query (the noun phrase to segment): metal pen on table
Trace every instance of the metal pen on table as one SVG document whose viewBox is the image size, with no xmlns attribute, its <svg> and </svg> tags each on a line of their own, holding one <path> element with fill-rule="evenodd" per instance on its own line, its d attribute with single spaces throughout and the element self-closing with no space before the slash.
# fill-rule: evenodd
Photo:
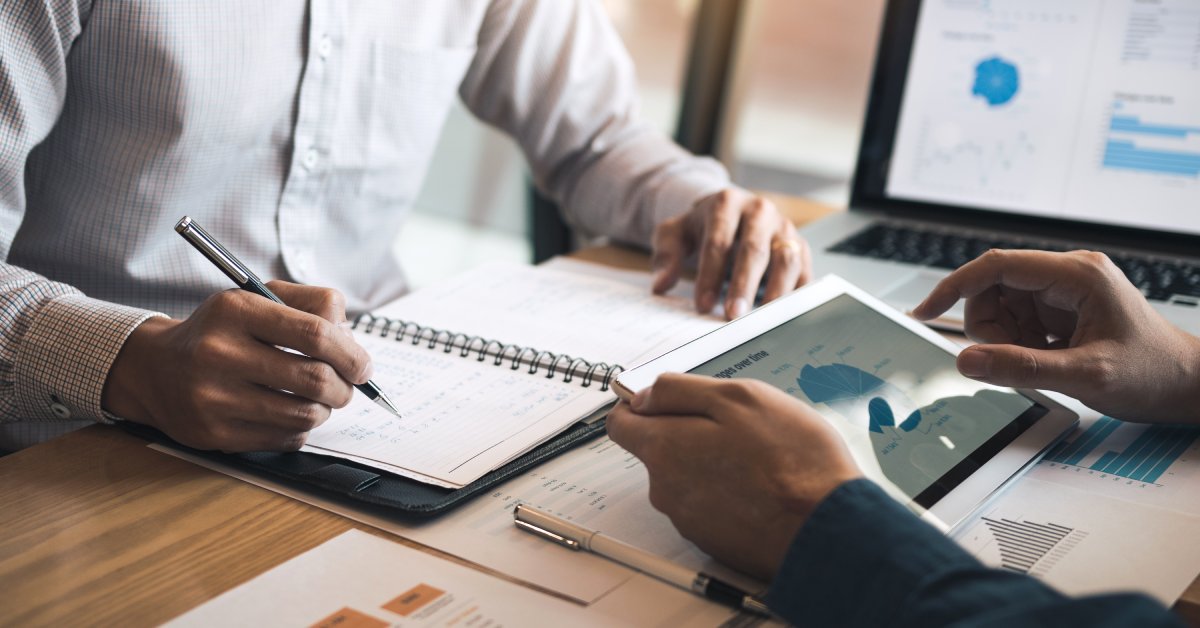
<svg viewBox="0 0 1200 628">
<path fill-rule="evenodd" d="M 286 306 L 284 302 L 268 289 L 265 283 L 189 216 L 183 216 L 175 226 L 175 230 L 195 248 L 230 278 L 239 288 L 259 295 Z M 377 404 L 396 416 L 401 417 L 398 409 L 378 386 L 369 379 L 366 383 L 354 385 L 357 389 Z"/>
<path fill-rule="evenodd" d="M 514 523 L 520 529 L 575 551 L 586 550 L 645 573 L 663 581 L 727 606 L 765 616 L 773 616 L 766 605 L 754 596 L 733 585 L 707 574 L 693 570 L 641 549 L 604 535 L 599 532 L 587 529 L 524 504 L 519 504 L 514 509 Z"/>
</svg>

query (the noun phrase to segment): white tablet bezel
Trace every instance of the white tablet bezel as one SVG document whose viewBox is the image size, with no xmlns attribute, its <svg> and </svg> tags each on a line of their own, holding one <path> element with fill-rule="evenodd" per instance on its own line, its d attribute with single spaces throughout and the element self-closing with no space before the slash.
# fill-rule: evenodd
<svg viewBox="0 0 1200 628">
<path fill-rule="evenodd" d="M 687 372 L 842 295 L 848 295 L 912 333 L 955 357 L 963 348 L 837 276 L 830 275 L 803 289 L 760 308 L 664 355 L 618 375 L 612 387 L 626 401 L 639 391 L 652 385 L 661 373 Z M 921 512 L 922 516 L 946 530 L 961 522 L 1007 483 L 1033 464 L 1054 444 L 1068 433 L 1079 422 L 1076 414 L 1037 391 L 1021 389 L 1020 393 L 1047 409 L 1046 413 L 978 469 L 926 510 L 921 511 L 911 499 L 908 505 Z"/>
</svg>

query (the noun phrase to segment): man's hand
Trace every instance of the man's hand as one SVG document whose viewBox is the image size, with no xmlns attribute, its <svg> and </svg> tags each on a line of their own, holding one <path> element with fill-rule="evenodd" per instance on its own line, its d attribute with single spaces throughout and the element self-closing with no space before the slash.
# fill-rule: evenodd
<svg viewBox="0 0 1200 628">
<path fill-rule="evenodd" d="M 125 419 L 154 426 L 181 443 L 197 448 L 229 451 L 296 450 L 305 442 L 308 432 L 327 420 L 332 408 L 344 407 L 352 398 L 352 384 L 364 383 L 371 375 L 371 359 L 339 323 L 345 322 L 344 299 L 336 291 L 273 281 L 267 284 L 290 308 L 243 290 L 230 290 L 210 296 L 186 321 L 151 318 L 132 333 L 111 368 L 101 400 L 106 410 Z M 305 355 L 286 352 L 277 347 L 287 347 Z"/>
<path fill-rule="evenodd" d="M 770 201 L 739 189 L 730 188 L 701 200 L 687 213 L 662 223 L 656 228 L 653 245 L 654 293 L 666 293 L 678 282 L 687 260 L 695 253 L 698 257 L 695 302 L 698 311 L 708 313 L 716 306 L 726 275 L 732 270 L 724 305 L 726 317 L 731 320 L 748 312 L 753 306 L 760 283 L 765 283 L 764 302 L 773 300 L 811 280 L 811 253 L 791 222 L 782 216 Z"/>
<path fill-rule="evenodd" d="M 767 384 L 749 380 L 721 380 L 689 375 L 662 375 L 651 389 L 638 394 L 630 404 L 619 404 L 608 417 L 608 430 L 612 439 L 642 460 L 650 474 L 650 502 L 669 517 L 682 535 L 719 560 L 763 579 L 773 579 L 795 534 L 819 503 L 842 483 L 862 476 L 838 433 L 811 408 Z"/>
<path fill-rule="evenodd" d="M 962 351 L 957 364 L 963 375 L 997 385 L 1054 390 L 1075 398 L 1098 411 L 1127 420 L 1200 422 L 1200 340 L 1178 329 L 1160 316 L 1106 255 L 1090 252 L 995 251 L 989 252 L 946 277 L 912 314 L 923 321 L 938 317 L 962 297 L 966 299 L 966 334 L 982 344 Z"/>
</svg>

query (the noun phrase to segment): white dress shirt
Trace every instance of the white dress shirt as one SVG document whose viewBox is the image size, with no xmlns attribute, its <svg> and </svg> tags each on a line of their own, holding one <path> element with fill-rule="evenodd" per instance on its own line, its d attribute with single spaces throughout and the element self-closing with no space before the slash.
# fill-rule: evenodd
<svg viewBox="0 0 1200 628">
<path fill-rule="evenodd" d="M 422 181 L 448 110 L 456 94 L 475 115 L 517 139 L 541 188 L 566 208 L 568 221 L 586 231 L 646 246 L 655 224 L 729 184 L 724 170 L 714 161 L 693 157 L 638 121 L 635 77 L 631 62 L 597 2 L 587 0 L 21 0 L 0 3 L 0 291 L 0 448 L 18 446 L 87 422 L 105 420 L 100 396 L 108 370 L 129 333 L 155 311 L 185 318 L 208 294 L 231 287 L 227 279 L 172 232 L 172 225 L 185 213 L 194 217 L 262 276 L 340 289 L 354 312 L 400 297 L 407 287 L 391 247 Z"/>
</svg>

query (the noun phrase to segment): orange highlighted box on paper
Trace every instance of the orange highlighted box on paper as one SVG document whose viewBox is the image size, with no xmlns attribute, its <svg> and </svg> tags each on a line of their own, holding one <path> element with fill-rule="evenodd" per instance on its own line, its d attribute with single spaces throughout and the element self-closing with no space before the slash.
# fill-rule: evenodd
<svg viewBox="0 0 1200 628">
<path fill-rule="evenodd" d="M 314 624 L 311 628 L 388 628 L 391 624 L 348 607 L 345 607 Z"/>
<path fill-rule="evenodd" d="M 424 584 L 419 584 L 386 604 L 382 607 L 405 618 L 424 607 L 445 593 L 441 590 Z"/>
</svg>

